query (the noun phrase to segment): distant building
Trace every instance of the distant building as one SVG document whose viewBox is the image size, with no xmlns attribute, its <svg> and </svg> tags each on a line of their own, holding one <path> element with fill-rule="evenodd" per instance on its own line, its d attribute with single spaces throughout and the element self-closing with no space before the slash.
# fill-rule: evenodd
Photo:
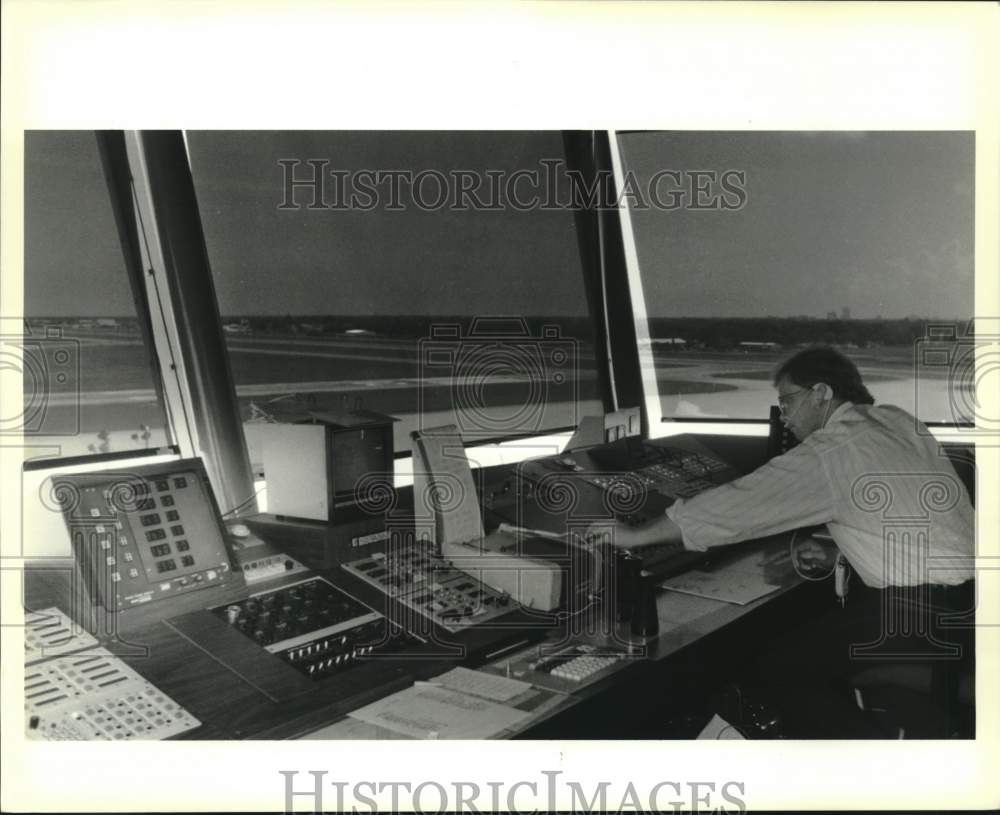
<svg viewBox="0 0 1000 815">
<path fill-rule="evenodd" d="M 738 342 L 738 348 L 745 351 L 777 350 L 781 346 L 775 342 L 747 341 Z"/>
<path fill-rule="evenodd" d="M 851 320 L 851 311 L 849 307 L 843 306 L 841 313 L 841 319 L 846 320 Z"/>
<path fill-rule="evenodd" d="M 678 338 L 663 338 L 651 339 L 651 344 L 656 345 L 665 345 L 673 347 L 686 347 L 688 344 L 686 340 L 682 338 Z"/>
</svg>

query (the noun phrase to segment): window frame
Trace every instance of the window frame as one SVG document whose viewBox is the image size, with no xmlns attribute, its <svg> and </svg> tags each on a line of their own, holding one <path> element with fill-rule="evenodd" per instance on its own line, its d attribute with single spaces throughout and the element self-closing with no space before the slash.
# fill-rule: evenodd
<svg viewBox="0 0 1000 815">
<path fill-rule="evenodd" d="M 710 419 L 664 416 L 658 387 L 648 327 L 648 317 L 628 196 L 623 194 L 625 187 L 624 164 L 619 143 L 619 135 L 637 131 L 633 130 L 608 130 L 607 135 L 610 146 L 616 200 L 620 211 L 625 270 L 625 282 L 632 297 L 633 309 L 633 329 L 638 343 L 639 364 L 642 375 L 643 404 L 649 418 L 648 437 L 653 439 L 688 433 L 734 436 L 767 437 L 769 432 L 768 417 L 763 417 L 759 420 L 738 418 Z M 942 442 L 967 443 L 974 440 L 975 426 L 971 424 L 941 421 L 922 422 L 935 438 Z"/>
<path fill-rule="evenodd" d="M 598 397 L 607 412 L 609 405 L 617 403 L 610 383 L 614 381 L 613 366 L 616 360 L 619 366 L 623 365 L 621 350 L 609 350 L 603 347 L 605 334 L 614 334 L 604 328 L 607 324 L 603 317 L 608 283 L 601 275 L 590 270 L 588 249 L 591 244 L 600 246 L 608 237 L 597 233 L 589 234 L 594 228 L 605 233 L 608 227 L 602 224 L 589 228 L 585 223 L 586 213 L 578 209 L 574 213 L 574 229 L 581 258 L 584 292 L 588 304 L 590 325 L 594 339 L 595 362 L 598 379 Z M 495 463 L 514 463 L 545 454 L 531 449 L 531 441 L 546 445 L 550 439 L 562 439 L 563 447 L 577 428 L 561 426 L 545 429 L 537 433 L 526 433 L 486 439 L 476 438 L 463 443 L 465 449 L 478 452 L 485 458 L 495 459 Z M 567 168 L 579 168 L 588 178 L 596 170 L 580 160 L 580 139 L 585 140 L 593 151 L 599 151 L 601 138 L 606 138 L 604 131 L 558 131 L 562 135 Z M 397 486 L 411 484 L 413 458 L 411 452 L 396 450 L 393 457 Z M 524 442 L 528 448 L 519 456 L 508 451 Z M 612 210 L 612 228 L 617 232 L 617 213 Z M 216 301 L 216 319 L 221 329 L 222 317 Z M 266 474 L 263 480 L 254 480 L 257 487 L 266 486 Z M 190 155 L 188 150 L 188 171 L 193 172 Z M 621 385 L 615 385 L 615 394 L 621 389 Z M 187 131 L 182 131 L 187 146 Z M 235 393 L 235 381 L 229 382 Z M 505 452 L 493 455 L 494 450 Z M 231 369 L 226 367 L 232 380 Z"/>
<path fill-rule="evenodd" d="M 147 252 L 148 242 L 143 239 L 142 224 L 151 217 L 141 206 L 141 184 L 124 154 L 127 137 L 122 131 L 90 131 L 96 142 L 123 261 L 144 349 L 148 358 L 151 381 L 158 404 L 162 410 L 167 443 L 159 447 L 111 452 L 29 458 L 22 462 L 22 472 L 56 472 L 66 469 L 97 469 L 104 465 L 122 466 L 134 462 L 141 465 L 151 458 L 170 460 L 193 456 L 194 444 L 186 423 L 177 422 L 174 417 L 185 414 L 185 403 L 178 370 L 174 365 L 164 366 L 161 359 L 174 359 L 174 350 L 169 342 L 167 324 L 172 320 L 173 308 L 168 292 L 157 286 Z M 161 320 L 153 320 L 154 304 Z M 168 369 L 179 375 L 172 377 L 164 375 Z M 36 437 L 22 436 L 28 442 Z M 44 435 L 37 440 L 44 442 Z"/>
</svg>

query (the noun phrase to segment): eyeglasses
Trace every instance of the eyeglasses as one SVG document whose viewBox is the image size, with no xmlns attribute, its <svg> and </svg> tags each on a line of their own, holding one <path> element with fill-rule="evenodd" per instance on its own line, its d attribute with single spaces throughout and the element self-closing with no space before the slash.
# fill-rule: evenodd
<svg viewBox="0 0 1000 815">
<path fill-rule="evenodd" d="M 799 389 L 778 396 L 778 402 L 779 410 L 782 416 L 787 416 L 788 406 L 790 402 L 790 397 L 794 396 L 800 393 L 810 390 L 809 388 L 797 388 Z"/>
</svg>

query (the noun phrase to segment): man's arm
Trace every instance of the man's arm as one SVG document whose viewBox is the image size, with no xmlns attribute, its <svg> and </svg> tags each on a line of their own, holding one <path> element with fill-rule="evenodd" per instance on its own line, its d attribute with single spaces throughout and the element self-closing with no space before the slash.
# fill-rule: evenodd
<svg viewBox="0 0 1000 815">
<path fill-rule="evenodd" d="M 683 532 L 683 542 L 688 549 L 697 550 L 763 537 L 801 527 L 816 526 L 832 521 L 834 515 L 835 499 L 818 452 L 811 444 L 803 443 L 782 456 L 776 457 L 748 475 L 724 485 L 708 490 L 688 500 L 678 501 L 666 512 Z"/>
<path fill-rule="evenodd" d="M 706 491 L 691 499 L 678 501 L 667 511 L 667 515 L 638 528 L 619 523 L 611 528 L 594 525 L 592 532 L 606 536 L 617 548 L 634 549 L 647 545 L 677 542 L 692 550 L 702 551 L 710 547 L 761 537 L 799 527 L 820 525 L 832 520 L 834 499 L 817 453 L 804 445 L 800 445 L 784 455 L 774 459 L 750 474 L 727 484 Z"/>
<path fill-rule="evenodd" d="M 683 544 L 681 529 L 672 519 L 664 515 L 639 527 L 618 523 L 611 527 L 607 525 L 596 525 L 590 529 L 589 537 L 609 543 L 619 549 L 632 550 L 651 545 L 671 543 Z"/>
</svg>

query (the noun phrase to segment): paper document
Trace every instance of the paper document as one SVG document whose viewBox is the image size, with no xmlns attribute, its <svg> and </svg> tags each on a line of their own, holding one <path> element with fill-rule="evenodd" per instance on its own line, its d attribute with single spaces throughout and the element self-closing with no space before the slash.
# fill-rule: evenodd
<svg viewBox="0 0 1000 815">
<path fill-rule="evenodd" d="M 414 495 L 418 502 L 417 509 L 435 519 L 435 542 L 458 544 L 482 539 L 484 535 L 481 512 L 469 462 L 457 426 L 447 425 L 411 433 L 413 440 Z"/>
<path fill-rule="evenodd" d="M 659 584 L 662 588 L 674 591 L 740 605 L 745 605 L 780 588 L 768 582 L 758 568 L 738 568 L 733 564 L 717 571 L 708 572 L 693 570 L 667 579 Z"/>
<path fill-rule="evenodd" d="M 393 731 L 388 731 L 364 721 L 347 717 L 339 721 L 316 730 L 298 738 L 306 740 L 397 740 L 407 738 Z"/>
<path fill-rule="evenodd" d="M 350 717 L 414 738 L 423 739 L 479 739 L 493 737 L 525 720 L 531 714 L 510 707 L 445 688 L 421 683 L 349 713 Z"/>
<path fill-rule="evenodd" d="M 497 528 L 499 532 L 522 537 L 540 537 L 557 540 L 564 540 L 570 532 L 557 533 L 536 529 L 522 527 L 509 524 L 505 522 L 501 522 Z"/>
<path fill-rule="evenodd" d="M 744 740 L 744 737 L 740 731 L 717 714 L 716 713 L 696 738 L 700 740 Z"/>
<path fill-rule="evenodd" d="M 431 684 L 498 702 L 507 702 L 533 689 L 531 684 L 518 680 L 459 667 L 432 679 Z"/>
</svg>

